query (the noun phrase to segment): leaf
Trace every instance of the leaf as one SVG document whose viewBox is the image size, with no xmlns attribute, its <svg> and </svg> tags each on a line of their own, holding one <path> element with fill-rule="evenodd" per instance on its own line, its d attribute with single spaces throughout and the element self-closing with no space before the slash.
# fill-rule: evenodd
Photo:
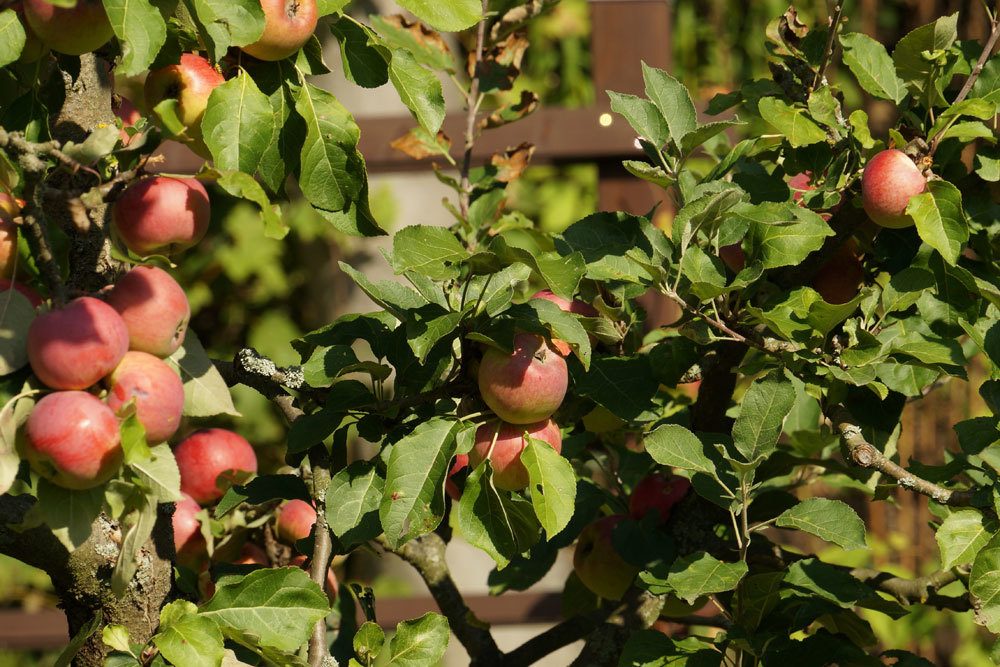
<svg viewBox="0 0 1000 667">
<path fill-rule="evenodd" d="M 748 265 L 759 261 L 765 269 L 797 265 L 822 246 L 826 238 L 834 234 L 833 230 L 817 213 L 792 203 L 778 203 L 767 202 L 760 204 L 740 204 L 731 213 L 731 225 L 737 220 L 745 220 L 748 225 Z"/>
<path fill-rule="evenodd" d="M 1000 632 L 1000 537 L 994 536 L 985 547 L 981 548 L 975 558 L 969 579 L 969 592 L 974 597 L 976 619 L 979 624 L 984 625 L 994 633 Z"/>
<path fill-rule="evenodd" d="M 680 598 L 691 604 L 698 598 L 704 595 L 732 590 L 736 587 L 748 570 L 746 562 L 727 563 L 717 560 L 703 550 L 677 559 L 671 566 L 666 580 Z"/>
<path fill-rule="evenodd" d="M 103 611 L 98 609 L 91 620 L 82 626 L 59 655 L 53 663 L 53 667 L 70 667 L 77 655 L 91 636 L 102 626 L 103 620 Z"/>
<path fill-rule="evenodd" d="M 7 375 L 25 366 L 28 362 L 27 350 L 28 330 L 36 315 L 35 309 L 23 294 L 11 288 L 0 292 L 0 376 Z"/>
<path fill-rule="evenodd" d="M 404 228 L 396 233 L 393 239 L 392 265 L 396 274 L 413 271 L 437 280 L 444 280 L 456 277 L 458 272 L 457 265 L 470 256 L 452 232 L 445 228 L 422 225 L 414 225 Z"/>
<path fill-rule="evenodd" d="M 336 38 L 340 46 L 344 75 L 351 81 L 365 88 L 374 88 L 385 84 L 389 81 L 388 66 L 384 48 L 370 29 L 348 17 L 344 17 L 330 24 L 331 32 Z"/>
<path fill-rule="evenodd" d="M 531 501 L 537 516 L 549 539 L 562 531 L 573 517 L 576 495 L 576 475 L 570 462 L 546 442 L 529 437 L 527 445 L 521 453 L 520 458 L 528 472 Z"/>
<path fill-rule="evenodd" d="M 158 8 L 148 0 L 103 0 L 104 7 L 112 28 L 122 47 L 121 59 L 115 70 L 124 76 L 134 76 L 148 69 L 155 59 L 166 40 L 167 32 L 166 23 Z"/>
<path fill-rule="evenodd" d="M 893 60 L 898 75 L 915 94 L 929 93 L 931 103 L 936 105 L 944 101 L 939 83 L 931 83 L 931 91 L 926 90 L 931 73 L 937 66 L 934 59 L 924 56 L 949 49 L 957 38 L 957 30 L 958 12 L 948 16 L 942 17 L 931 23 L 920 27 L 910 32 L 897 43 L 893 53 Z"/>
<path fill-rule="evenodd" d="M 10 8 L 0 11 L 0 68 L 18 60 L 26 42 L 26 34 L 24 28 L 15 11 Z"/>
<path fill-rule="evenodd" d="M 702 638 L 689 637 L 684 639 L 674 639 L 658 630 L 643 629 L 631 633 L 626 641 L 617 665 L 621 667 L 720 667 L 723 663 L 723 654 L 712 647 Z"/>
<path fill-rule="evenodd" d="M 265 474 L 256 477 L 244 485 L 234 485 L 229 488 L 224 496 L 215 507 L 213 513 L 214 517 L 221 518 L 243 503 L 258 505 L 279 499 L 286 500 L 298 499 L 311 503 L 311 496 L 302 478 L 296 475 L 288 474 Z"/>
<path fill-rule="evenodd" d="M 644 443 L 646 450 L 655 461 L 659 464 L 711 475 L 715 475 L 715 465 L 704 452 L 704 445 L 691 431 L 684 427 L 676 424 L 663 424 L 645 436 Z"/>
<path fill-rule="evenodd" d="M 653 373 L 648 357 L 644 355 L 633 357 L 599 357 L 592 360 L 590 368 L 584 375 L 571 369 L 574 387 L 577 394 L 588 397 L 624 420 L 649 420 L 653 417 L 649 413 L 652 399 L 659 387 L 659 383 Z"/>
<path fill-rule="evenodd" d="M 758 104 L 758 110 L 761 117 L 787 139 L 790 145 L 794 148 L 806 146 L 826 140 L 827 136 L 826 131 L 810 118 L 803 109 L 790 105 L 776 97 L 766 97 L 761 99 Z"/>
<path fill-rule="evenodd" d="M 381 651 L 385 642 L 385 634 L 382 628 L 376 622 L 366 621 L 358 629 L 353 638 L 352 647 L 359 660 L 365 665 L 373 664 L 375 659 Z"/>
<path fill-rule="evenodd" d="M 185 401 L 183 415 L 191 417 L 205 417 L 225 414 L 240 416 L 233 404 L 229 389 L 222 377 L 211 361 L 194 332 L 189 329 L 186 333 L 182 346 L 165 361 L 179 371 L 184 384 Z"/>
<path fill-rule="evenodd" d="M 967 222 L 963 211 L 961 194 L 957 187 L 946 181 L 932 180 L 927 183 L 928 192 L 911 197 L 905 212 L 915 221 L 918 233 L 923 241 L 938 251 L 951 266 L 956 264 L 964 244 L 968 241 L 969 233 Z"/>
<path fill-rule="evenodd" d="M 316 583 L 312 582 L 305 571 L 297 567 L 259 569 L 233 582 L 220 585 L 211 599 L 200 608 L 199 616 L 210 619 L 217 624 L 226 637 L 242 643 L 249 636 L 261 645 L 285 651 L 295 651 L 307 641 L 316 622 L 326 616 L 331 611 L 326 594 Z"/>
<path fill-rule="evenodd" d="M 995 57 L 991 57 L 984 66 L 978 78 L 974 84 L 970 92 L 970 97 L 985 99 L 995 104 L 1000 104 L 1000 58 Z"/>
<path fill-rule="evenodd" d="M 449 625 L 444 616 L 433 612 L 429 612 L 417 619 L 400 622 L 396 627 L 396 631 L 389 644 L 389 665 L 393 667 L 428 667 L 439 664 L 446 650 L 450 635 Z"/>
<path fill-rule="evenodd" d="M 670 130 L 666 121 L 655 104 L 646 99 L 631 95 L 611 91 L 607 91 L 610 101 L 612 111 L 622 115 L 629 124 L 642 138 L 646 139 L 657 148 L 664 146 L 670 139 Z"/>
<path fill-rule="evenodd" d="M 784 578 L 784 572 L 768 572 L 750 575 L 742 579 L 737 590 L 735 604 L 737 611 L 737 619 L 741 625 L 749 630 L 756 630 L 764 620 L 767 615 L 777 606 L 781 599 L 780 592 L 782 582 Z"/>
<path fill-rule="evenodd" d="M 156 501 L 143 497 L 137 508 L 127 516 L 123 522 L 122 529 L 124 535 L 116 564 L 111 579 L 112 589 L 119 598 L 124 597 L 133 578 L 138 570 L 143 549 L 150 538 L 157 520 Z"/>
<path fill-rule="evenodd" d="M 317 8 L 319 16 L 324 16 L 335 13 L 340 11 L 349 4 L 350 0 L 317 0 Z"/>
<path fill-rule="evenodd" d="M 479 22 L 482 17 L 481 12 L 481 3 L 476 0 L 451 0 L 444 2 L 437 0 L 399 0 L 398 4 L 403 8 L 411 12 L 421 20 L 439 30 L 455 32 L 463 30 Z"/>
<path fill-rule="evenodd" d="M 441 82 L 434 73 L 420 65 L 409 51 L 397 50 L 393 52 L 388 71 L 389 78 L 403 102 L 411 112 L 423 129 L 434 136 L 440 130 L 445 114 L 443 91 Z"/>
<path fill-rule="evenodd" d="M 776 526 L 799 529 L 836 544 L 847 550 L 867 547 L 864 523 L 852 508 L 842 501 L 823 498 L 809 498 L 787 510 L 777 517 Z"/>
<path fill-rule="evenodd" d="M 733 427 L 733 437 L 735 447 L 749 463 L 761 457 L 768 457 L 776 448 L 777 441 L 782 429 L 784 419 L 790 412 L 795 400 L 795 392 L 791 381 L 777 372 L 754 381 L 744 396 L 740 412 Z"/>
<path fill-rule="evenodd" d="M 365 274 L 343 262 L 339 262 L 340 269 L 353 280 L 364 293 L 375 302 L 398 319 L 404 322 L 409 316 L 409 312 L 427 305 L 426 301 L 420 294 L 400 283 L 388 280 L 372 281 Z"/>
<path fill-rule="evenodd" d="M 896 75 L 895 66 L 884 45 L 863 33 L 848 33 L 840 35 L 840 41 L 843 48 L 844 63 L 848 66 L 864 90 L 875 97 L 892 101 L 899 104 L 906 95 L 906 89 L 902 80 Z"/>
<path fill-rule="evenodd" d="M 952 105 L 938 116 L 934 124 L 926 135 L 932 137 L 939 133 L 943 132 L 959 118 L 965 116 L 973 117 L 982 120 L 991 120 L 996 114 L 996 103 L 985 99 L 973 98 L 964 100 Z M 993 136 L 987 127 L 987 137 Z"/>
<path fill-rule="evenodd" d="M 466 541 L 490 555 L 502 571 L 512 559 L 530 549 L 538 540 L 540 527 L 531 504 L 518 496 L 512 496 L 510 492 L 498 490 L 493 482 L 493 471 L 490 462 L 486 461 L 472 471 L 467 479 L 460 501 L 452 510 L 456 512 L 455 526 Z"/>
<path fill-rule="evenodd" d="M 41 477 L 38 482 L 37 491 L 38 502 L 35 506 L 41 518 L 51 529 L 69 551 L 75 550 L 90 537 L 93 521 L 99 516 L 104 504 L 104 486 L 81 491 L 74 491 L 57 486 Z"/>
<path fill-rule="evenodd" d="M 326 503 L 326 515 L 329 528 L 346 549 L 375 538 L 382 531 L 378 513 L 383 496 L 385 482 L 378 473 L 374 464 L 364 461 L 356 461 L 334 474 L 327 491 L 327 497 L 334 501 Z"/>
<path fill-rule="evenodd" d="M 151 458 L 131 462 L 130 466 L 149 493 L 152 500 L 159 503 L 180 501 L 180 474 L 172 451 L 167 444 L 156 445 L 151 450 Z"/>
<path fill-rule="evenodd" d="M 688 91 L 679 81 L 663 70 L 651 67 L 642 62 L 642 69 L 646 94 L 659 110 L 669 129 L 669 137 L 679 148 L 683 137 L 697 128 L 697 116 L 695 108 Z"/>
<path fill-rule="evenodd" d="M 250 174 L 239 171 L 229 171 L 221 175 L 217 183 L 220 187 L 233 196 L 243 198 L 258 205 L 264 225 L 264 234 L 269 238 L 280 240 L 287 235 L 289 228 L 282 218 L 278 207 L 272 204 L 263 188 Z"/>
<path fill-rule="evenodd" d="M 406 322 L 407 341 L 420 363 L 424 363 L 435 346 L 444 339 L 454 339 L 459 332 L 458 328 L 465 315 L 460 312 L 447 312 L 436 304 L 431 304 L 410 313 L 411 317 Z"/>
<path fill-rule="evenodd" d="M 261 92 L 247 71 L 241 70 L 237 76 L 216 87 L 211 93 L 201 124 L 202 133 L 217 168 L 224 171 L 230 170 L 250 174 L 255 172 L 272 138 L 274 113 L 269 98 Z"/>
<path fill-rule="evenodd" d="M 299 172 L 299 184 L 306 198 L 316 207 L 328 211 L 340 211 L 359 198 L 365 185 L 363 161 L 356 149 L 360 134 L 359 128 L 351 115 L 333 95 L 310 84 L 305 84 L 296 96 L 295 109 L 306 123 L 306 135 L 301 148 Z"/>
<path fill-rule="evenodd" d="M 225 653 L 222 633 L 213 621 L 197 614 L 197 608 L 193 603 L 186 601 L 176 601 L 167 605 L 161 610 L 159 631 L 152 639 L 160 654 L 173 665 L 182 665 L 194 667 L 217 667 L 221 662 Z"/>
<path fill-rule="evenodd" d="M 434 417 L 422 423 L 392 446 L 388 461 L 385 486 L 379 510 L 379 514 L 387 542 L 394 548 L 414 537 L 427 533 L 437 526 L 444 513 L 443 485 L 455 447 L 456 422 Z"/>
<path fill-rule="evenodd" d="M 951 511 L 934 534 L 940 550 L 943 571 L 956 566 L 972 563 L 980 551 L 990 542 L 997 530 L 996 522 L 988 519 L 979 511 L 972 509 L 960 509 Z"/>
<path fill-rule="evenodd" d="M 746 124 L 738 121 L 718 121 L 700 125 L 691 131 L 682 138 L 680 148 L 682 155 L 688 155 L 710 139 L 732 127 L 744 126 Z"/>
<path fill-rule="evenodd" d="M 375 14 L 369 16 L 370 23 L 383 39 L 388 48 L 406 50 L 420 63 L 436 71 L 455 72 L 455 62 L 447 43 L 437 32 L 418 22 L 412 22 L 400 15 L 383 16 Z"/>
<path fill-rule="evenodd" d="M 244 46 L 257 41 L 263 33 L 266 22 L 260 0 L 183 0 L 205 40 L 213 61 L 218 61 L 223 57 L 230 46 Z"/>
</svg>

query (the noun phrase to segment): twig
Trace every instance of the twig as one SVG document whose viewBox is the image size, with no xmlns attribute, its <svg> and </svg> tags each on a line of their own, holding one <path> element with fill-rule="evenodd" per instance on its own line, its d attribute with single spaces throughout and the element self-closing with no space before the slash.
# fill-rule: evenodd
<svg viewBox="0 0 1000 667">
<path fill-rule="evenodd" d="M 52 158 L 73 173 L 83 171 L 95 177 L 99 183 L 102 179 L 100 174 L 92 168 L 81 163 L 62 152 L 61 145 L 58 141 L 51 141 L 42 143 L 28 142 L 20 132 L 8 132 L 0 127 L 0 148 L 8 148 L 22 155 L 28 155 L 36 157 L 47 156 Z"/>
<path fill-rule="evenodd" d="M 846 409 L 841 406 L 835 406 L 830 412 L 830 418 L 848 451 L 852 462 L 860 467 L 877 470 L 897 481 L 900 486 L 929 497 L 940 503 L 953 506 L 970 506 L 976 490 L 951 490 L 912 474 L 886 457 L 879 450 L 864 439 L 861 428 Z"/>
<path fill-rule="evenodd" d="M 831 60 L 840 26 L 843 10 L 844 0 L 838 0 L 832 16 L 830 20 L 830 30 L 822 60 L 813 83 L 813 89 L 819 86 L 823 80 L 827 68 Z"/>
<path fill-rule="evenodd" d="M 466 99 L 466 106 L 467 114 L 466 121 L 464 154 L 462 163 L 459 199 L 459 207 L 463 218 L 467 220 L 472 190 L 469 178 L 471 168 L 472 154 L 475 141 L 476 118 L 480 103 L 480 87 L 479 68 L 483 55 L 485 39 L 486 17 L 489 7 L 488 0 L 482 0 L 482 9 L 483 17 L 478 26 L 475 56 L 472 69 L 472 77 L 469 92 Z"/>
<path fill-rule="evenodd" d="M 313 530 L 314 545 L 310 570 L 310 578 L 322 588 L 324 587 L 332 551 L 332 541 L 326 519 L 326 493 L 331 479 L 330 462 L 324 446 L 320 445 L 310 452 L 310 458 L 312 465 L 312 493 L 316 508 L 316 519 Z M 310 667 L 322 667 L 329 653 L 326 637 L 326 618 L 317 620 L 310 638 L 308 651 Z"/>
</svg>

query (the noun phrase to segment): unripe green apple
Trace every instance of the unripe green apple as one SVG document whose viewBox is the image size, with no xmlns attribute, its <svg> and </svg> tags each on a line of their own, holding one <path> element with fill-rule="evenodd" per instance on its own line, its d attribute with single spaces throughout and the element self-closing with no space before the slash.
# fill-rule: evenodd
<svg viewBox="0 0 1000 667">
<path fill-rule="evenodd" d="M 130 185 L 114 204 L 112 212 L 112 224 L 119 238 L 134 253 L 140 256 L 176 254 L 195 245 L 204 237 L 209 225 L 211 209 L 208 195 L 203 185 L 197 179 L 152 176 Z"/>
<path fill-rule="evenodd" d="M 281 506 L 276 513 L 276 530 L 279 540 L 293 547 L 297 541 L 308 537 L 311 533 L 317 517 L 315 508 L 305 501 L 298 499 L 293 499 Z"/>
<path fill-rule="evenodd" d="M 639 569 L 624 560 L 615 549 L 612 540 L 613 530 L 625 517 L 621 515 L 613 515 L 598 519 L 584 528 L 578 539 L 574 554 L 574 569 L 581 582 L 593 592 L 605 599 L 619 600 L 630 587 Z"/>
<path fill-rule="evenodd" d="M 183 344 L 190 317 L 190 307 L 185 292 L 169 273 L 157 267 L 139 265 L 121 277 L 107 295 L 107 303 L 118 312 L 127 326 L 131 350 L 147 352 L 159 357 L 169 357 Z"/>
<path fill-rule="evenodd" d="M 487 422 L 478 428 L 475 437 L 475 444 L 468 456 L 468 460 L 473 469 L 477 467 L 489 456 L 494 473 L 493 481 L 497 488 L 512 491 L 522 490 L 529 485 L 528 471 L 521 460 L 521 454 L 527 445 L 525 433 L 534 438 L 546 442 L 557 452 L 561 453 L 562 442 L 560 429 L 550 418 L 538 423 L 525 425 L 518 425 L 499 422 Z"/>
<path fill-rule="evenodd" d="M 533 424 L 549 418 L 561 405 L 568 387 L 568 370 L 565 360 L 544 337 L 532 334 L 517 334 L 514 339 L 513 354 L 507 354 L 492 347 L 485 352 L 478 371 L 478 384 L 483 400 L 502 420 L 514 424 Z"/>
<path fill-rule="evenodd" d="M 69 55 L 79 55 L 96 50 L 109 41 L 114 34 L 103 4 L 102 0 L 77 0 L 76 5 L 68 8 L 58 7 L 44 0 L 24 0 L 23 9 L 25 17 L 32 30 L 43 43 L 55 51 Z"/>
<path fill-rule="evenodd" d="M 2 293 L 11 289 L 15 290 L 25 297 L 33 307 L 38 308 L 41 306 L 44 300 L 37 292 L 30 287 L 6 278 L 0 278 L 0 303 L 4 303 Z"/>
<path fill-rule="evenodd" d="M 35 405 L 26 422 L 23 455 L 38 474 L 61 487 L 78 490 L 92 488 L 109 480 L 120 468 L 123 457 L 118 420 L 110 408 L 93 395 L 80 391 L 61 391 L 46 395 Z"/>
<path fill-rule="evenodd" d="M 265 18 L 265 26 L 262 36 L 252 44 L 242 47 L 243 52 L 261 60 L 270 61 L 282 60 L 294 54 L 305 44 L 316 29 L 318 18 L 317 0 L 260 0 Z"/>
<path fill-rule="evenodd" d="M 137 418 L 145 430 L 148 444 L 156 444 L 167 441 L 179 428 L 184 405 L 184 389 L 180 376 L 168 365 L 156 356 L 141 351 L 129 351 L 106 380 L 108 391 L 107 402 L 109 407 L 119 415 L 130 404 L 134 402 Z"/>
<path fill-rule="evenodd" d="M 246 475 L 257 472 L 257 460 L 253 448 L 244 438 L 234 432 L 218 428 L 211 428 L 197 431 L 189 436 L 177 446 L 174 452 L 181 478 L 181 491 L 188 494 L 203 506 L 218 501 L 233 482 Z"/>
<path fill-rule="evenodd" d="M 911 197 L 926 191 L 926 179 L 914 162 L 902 150 L 888 149 L 874 155 L 865 167 L 862 178 L 862 198 L 864 209 L 872 220 L 882 227 L 893 228 L 904 228 L 914 224 L 913 219 L 905 213 Z"/>
<path fill-rule="evenodd" d="M 179 63 L 166 66 L 150 73 L 146 79 L 144 87 L 146 108 L 156 122 L 162 127 L 164 121 L 156 114 L 155 107 L 165 99 L 177 99 L 176 113 L 178 120 L 186 127 L 185 136 L 181 139 L 191 150 L 207 160 L 212 156 L 204 143 L 201 128 L 201 122 L 212 91 L 226 80 L 205 58 L 193 53 L 181 54 Z"/>
</svg>

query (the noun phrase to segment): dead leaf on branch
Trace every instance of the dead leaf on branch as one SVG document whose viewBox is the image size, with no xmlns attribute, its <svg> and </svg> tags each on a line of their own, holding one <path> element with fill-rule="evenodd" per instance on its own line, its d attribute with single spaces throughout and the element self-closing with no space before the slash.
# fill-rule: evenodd
<svg viewBox="0 0 1000 667">
<path fill-rule="evenodd" d="M 439 33 L 418 21 L 410 21 L 403 16 L 399 14 L 381 17 L 384 22 L 408 34 L 417 44 L 450 56 L 451 52 L 449 47 Z"/>
<path fill-rule="evenodd" d="M 533 112 L 538 106 L 539 100 L 537 95 L 533 92 L 527 90 L 523 90 L 519 101 L 513 104 L 507 105 L 498 109 L 478 122 L 480 129 L 486 129 L 495 128 L 521 119 Z"/>
<path fill-rule="evenodd" d="M 450 151 L 451 141 L 443 131 L 439 131 L 434 138 L 423 128 L 418 127 L 411 130 L 405 135 L 390 142 L 392 148 L 400 151 L 410 157 L 418 160 L 437 155 L 445 155 Z"/>
<path fill-rule="evenodd" d="M 506 183 L 510 183 L 518 178 L 527 167 L 535 150 L 535 146 L 526 142 L 512 148 L 508 148 L 505 152 L 494 154 L 491 159 L 491 164 L 497 168 L 496 180 Z"/>
</svg>

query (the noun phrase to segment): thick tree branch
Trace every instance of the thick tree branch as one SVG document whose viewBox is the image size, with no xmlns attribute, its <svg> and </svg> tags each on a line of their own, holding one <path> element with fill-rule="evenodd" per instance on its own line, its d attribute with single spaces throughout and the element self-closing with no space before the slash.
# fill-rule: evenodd
<svg viewBox="0 0 1000 667">
<path fill-rule="evenodd" d="M 536 663 L 557 650 L 584 638 L 606 622 L 616 610 L 615 605 L 606 605 L 590 613 L 573 616 L 529 639 L 516 649 L 505 655 L 503 664 L 512 667 L 526 666 Z"/>
<path fill-rule="evenodd" d="M 616 617 L 604 623 L 591 633 L 577 658 L 572 662 L 572 667 L 617 667 L 625 643 L 633 631 L 651 626 L 658 618 L 663 605 L 663 599 L 633 587 L 626 595 Z"/>
<path fill-rule="evenodd" d="M 274 363 L 251 348 L 244 348 L 235 355 L 233 361 L 213 360 L 214 364 L 228 386 L 241 384 L 253 389 L 274 403 L 282 412 L 290 424 L 305 413 L 297 406 L 295 397 L 286 391 L 285 387 L 296 389 L 305 386 L 301 367 L 278 368 Z"/>
<path fill-rule="evenodd" d="M 875 469 L 896 480 L 900 486 L 929 497 L 940 503 L 953 506 L 970 506 L 976 490 L 951 490 L 922 478 L 909 472 L 886 457 L 874 446 L 865 440 L 860 426 L 843 406 L 836 406 L 830 412 L 830 418 L 843 443 L 847 449 L 851 460 L 854 464 L 864 468 Z"/>
<path fill-rule="evenodd" d="M 45 524 L 21 531 L 9 527 L 22 524 L 30 509 L 34 506 L 36 499 L 29 495 L 14 496 L 5 494 L 0 497 L 0 552 L 42 570 L 54 578 L 65 576 L 69 555 L 67 550 Z"/>
<path fill-rule="evenodd" d="M 954 570 L 939 571 L 923 577 L 909 579 L 892 575 L 888 573 L 866 568 L 851 569 L 851 574 L 858 579 L 894 597 L 900 602 L 907 605 L 918 604 L 957 611 L 966 611 L 972 608 L 972 601 L 966 596 L 948 596 L 937 594 L 938 590 L 960 578 Z"/>
</svg>

